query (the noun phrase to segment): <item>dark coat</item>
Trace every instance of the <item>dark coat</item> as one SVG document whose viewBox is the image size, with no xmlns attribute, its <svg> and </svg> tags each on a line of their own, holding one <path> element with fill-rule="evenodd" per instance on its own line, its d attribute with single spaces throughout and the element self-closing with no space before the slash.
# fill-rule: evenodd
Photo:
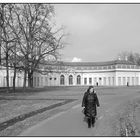
<svg viewBox="0 0 140 140">
<path fill-rule="evenodd" d="M 85 92 L 82 103 L 82 107 L 85 107 L 85 115 L 88 116 L 96 116 L 97 114 L 97 108 L 96 110 L 97 106 L 99 106 L 99 101 L 96 93 L 92 93 L 90 94 L 87 92 Z"/>
</svg>

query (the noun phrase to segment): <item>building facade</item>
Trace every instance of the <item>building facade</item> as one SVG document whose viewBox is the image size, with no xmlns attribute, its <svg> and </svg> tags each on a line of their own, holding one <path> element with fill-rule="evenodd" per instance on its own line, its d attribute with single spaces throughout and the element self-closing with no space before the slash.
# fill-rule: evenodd
<svg viewBox="0 0 140 140">
<path fill-rule="evenodd" d="M 33 86 L 35 87 L 56 86 L 87 86 L 91 85 L 98 86 L 124 86 L 128 85 L 133 86 L 140 85 L 140 66 L 139 66 L 127 61 L 115 60 L 116 61 L 100 62 L 58 62 L 54 64 L 47 64 L 43 63 L 39 69 L 41 69 L 41 72 L 38 72 L 34 73 L 33 80 Z M 6 68 L 1 66 L 0 69 L 0 87 L 5 87 L 7 86 L 6 81 Z M 22 72 L 18 72 L 16 78 L 16 87 L 21 87 L 23 86 L 24 76 Z M 13 85 L 13 76 L 14 74 L 12 69 L 10 69 L 9 72 L 9 83 L 12 88 Z M 28 78 L 27 80 L 27 85 L 28 83 Z"/>
<path fill-rule="evenodd" d="M 6 75 L 6 67 L 0 66 L 0 87 L 6 87 L 7 86 Z M 17 72 L 15 84 L 16 87 L 22 87 L 23 85 L 24 77 L 23 72 Z M 9 86 L 12 87 L 13 85 L 13 81 L 14 71 L 13 70 L 9 68 Z"/>
<path fill-rule="evenodd" d="M 116 60 L 115 61 L 101 62 L 57 62 L 56 64 L 52 64 L 42 65 L 42 73 L 34 73 L 33 81 L 34 85 L 34 87 L 55 86 L 86 86 L 90 85 L 99 86 L 124 86 L 128 85 L 133 86 L 140 85 L 140 66 L 139 66 L 128 61 Z"/>
</svg>

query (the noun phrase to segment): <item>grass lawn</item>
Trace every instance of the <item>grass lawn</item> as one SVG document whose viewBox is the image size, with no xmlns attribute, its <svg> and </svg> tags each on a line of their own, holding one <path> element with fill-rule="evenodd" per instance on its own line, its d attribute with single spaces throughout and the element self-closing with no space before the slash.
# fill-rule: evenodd
<svg viewBox="0 0 140 140">
<path fill-rule="evenodd" d="M 28 90 L 25 92 L 19 91 L 22 89 L 18 89 L 16 93 L 8 93 L 8 94 L 4 92 L 0 94 L 0 135 L 3 136 L 7 136 L 12 135 L 14 136 L 20 133 L 22 130 L 27 128 L 59 112 L 63 111 L 63 109 L 58 108 L 58 106 L 56 110 L 56 105 L 60 106 L 70 101 L 71 103 L 71 98 L 70 96 L 67 98 L 58 95 L 61 93 L 63 93 L 64 89 L 61 88 L 55 87 L 51 88 L 47 87 L 49 88 L 32 89 Z M 8 122 L 11 123 L 10 120 L 14 119 L 18 118 L 17 119 L 18 122 L 11 126 L 11 124 L 10 125 L 10 126 L 7 125 Z M 18 121 L 20 118 L 21 117 L 25 116 L 27 120 L 21 119 L 23 121 Z M 57 92 L 58 93 L 57 97 L 55 94 L 52 95 L 53 92 Z M 51 108 L 52 106 L 52 110 L 48 109 L 49 107 Z M 6 124 L 8 127 L 4 127 Z M 5 129 L 3 131 L 3 128 L 7 128 Z M 66 91 L 68 89 L 66 88 L 65 88 Z M 37 113 L 40 112 L 42 113 Z M 26 117 L 29 116 L 31 117 Z"/>
<path fill-rule="evenodd" d="M 25 92 L 22 92 L 22 90 L 18 88 L 16 93 L 9 93 L 1 92 L 0 90 L 0 124 L 13 118 L 20 115 L 30 113 L 30 112 L 44 108 L 54 104 L 61 103 L 68 99 L 77 99 L 81 100 L 84 93 L 87 89 L 87 87 L 44 87 L 46 88 L 34 89 L 29 89 Z M 15 136 L 17 135 L 25 129 L 26 129 L 31 126 L 36 124 L 41 121 L 59 112 L 63 111 L 64 110 L 60 107 L 52 110 L 42 112 L 24 120 L 14 124 L 14 125 L 8 127 L 0 132 L 1 137 L 2 136 Z M 110 96 L 114 95 L 132 93 L 137 92 L 135 93 L 140 93 L 140 87 L 95 87 L 99 96 L 103 96 L 107 95 Z"/>
</svg>

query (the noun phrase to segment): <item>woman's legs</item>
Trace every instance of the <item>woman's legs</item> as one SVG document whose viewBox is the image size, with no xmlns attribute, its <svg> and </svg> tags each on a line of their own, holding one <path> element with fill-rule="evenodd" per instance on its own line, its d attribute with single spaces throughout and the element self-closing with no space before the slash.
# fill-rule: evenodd
<svg viewBox="0 0 140 140">
<path fill-rule="evenodd" d="M 88 128 L 91 128 L 92 121 L 91 117 L 88 117 L 87 122 L 88 120 Z"/>
<path fill-rule="evenodd" d="M 92 125 L 94 128 L 95 119 L 95 115 L 94 117 L 93 115 L 92 119 L 91 123 L 92 121 Z"/>
</svg>

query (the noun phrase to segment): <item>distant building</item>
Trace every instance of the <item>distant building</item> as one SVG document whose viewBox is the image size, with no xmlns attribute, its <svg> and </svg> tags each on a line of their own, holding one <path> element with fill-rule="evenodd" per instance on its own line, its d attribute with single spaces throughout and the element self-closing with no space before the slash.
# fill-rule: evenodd
<svg viewBox="0 0 140 140">
<path fill-rule="evenodd" d="M 33 79 L 34 87 L 53 86 L 85 86 L 89 85 L 102 86 L 124 86 L 128 85 L 132 86 L 136 85 L 140 85 L 140 66 L 138 66 L 126 60 L 125 61 L 121 60 L 114 60 L 116 61 L 100 62 L 58 62 L 55 64 L 49 64 L 51 65 L 46 64 L 42 64 L 42 74 L 36 73 L 34 75 Z"/>
<path fill-rule="evenodd" d="M 127 86 L 127 85 L 131 86 L 140 85 L 140 66 L 138 66 L 128 61 L 116 60 L 115 61 L 101 62 L 58 62 L 54 64 L 47 64 L 43 63 L 39 69 L 43 72 L 39 73 L 39 72 L 34 73 L 33 79 L 33 83 L 34 87 L 55 86 L 86 86 L 90 85 L 99 86 Z M 6 87 L 6 68 L 1 66 L 0 69 L 0 87 Z M 23 78 L 24 80 L 23 72 L 18 72 L 16 78 L 16 87 L 22 87 L 23 85 Z M 13 86 L 13 74 L 14 74 L 12 69 L 10 69 L 9 72 L 9 82 L 10 86 Z"/>
</svg>

